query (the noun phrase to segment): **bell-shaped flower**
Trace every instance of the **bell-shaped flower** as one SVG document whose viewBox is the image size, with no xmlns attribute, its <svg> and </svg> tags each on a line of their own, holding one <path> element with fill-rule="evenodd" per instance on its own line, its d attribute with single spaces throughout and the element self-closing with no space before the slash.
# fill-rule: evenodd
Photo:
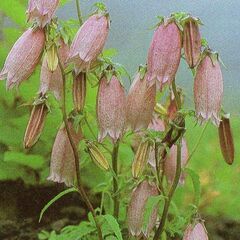
<svg viewBox="0 0 240 240">
<path fill-rule="evenodd" d="M 43 29 L 36 29 L 34 30 L 30 28 L 26 31 L 23 34 L 17 41 L 12 48 L 8 55 L 3 68 L 0 74 L 0 80 L 8 79 L 6 84 L 8 89 L 14 88 L 12 87 L 17 86 L 22 82 L 27 79 L 31 76 L 39 62 L 44 47 L 45 41 L 45 37 Z"/>
<path fill-rule="evenodd" d="M 201 222 L 200 222 L 196 224 L 189 224 L 186 229 L 184 233 L 183 240 L 208 240 L 208 236 L 207 231 L 203 223 Z"/>
<path fill-rule="evenodd" d="M 36 22 L 38 26 L 42 28 L 46 26 L 51 20 L 52 19 L 55 12 L 59 3 L 59 0 L 29 0 L 27 12 L 28 21 L 35 22 Z"/>
<path fill-rule="evenodd" d="M 52 150 L 50 169 L 50 175 L 47 179 L 53 181 L 53 182 L 64 183 L 68 186 L 73 186 L 75 177 L 76 175 L 74 153 L 68 136 L 66 128 L 63 123 L 63 125 L 58 131 Z M 68 120 L 68 127 L 69 125 L 71 135 L 73 139 L 75 145 L 78 145 L 82 137 L 82 133 L 80 129 L 77 132 L 74 128 L 72 121 Z"/>
<path fill-rule="evenodd" d="M 155 31 L 153 37 L 149 50 L 147 63 L 148 69 L 148 80 L 151 85 L 157 82 L 157 86 L 161 88 L 166 84 L 171 84 L 171 83 L 175 77 L 176 73 L 178 69 L 181 57 L 181 53 L 182 43 L 180 30 L 176 24 L 173 20 L 168 20 L 161 23 Z"/>
<path fill-rule="evenodd" d="M 147 128 L 153 116 L 154 107 L 156 102 L 156 84 L 155 84 L 151 86 L 148 85 L 147 78 L 145 73 L 141 74 L 142 69 L 144 71 L 144 67 L 140 67 L 139 71 L 136 76 L 129 91 L 127 98 L 127 113 L 126 111 L 127 117 L 127 127 L 130 128 L 135 131 L 138 131 L 142 129 Z"/>
<path fill-rule="evenodd" d="M 83 71 L 88 71 L 91 65 L 97 58 L 102 51 L 108 36 L 109 28 L 109 18 L 108 14 L 104 13 L 105 14 L 98 13 L 100 14 L 95 14 L 88 18 L 84 24 L 80 28 L 75 37 L 71 46 L 68 60 L 69 64 L 71 62 L 75 64 L 75 68 L 76 74 L 78 74 Z"/>
<path fill-rule="evenodd" d="M 124 88 L 119 80 L 115 74 L 113 73 L 109 80 L 104 74 L 101 79 L 99 85 L 97 100 L 97 117 L 100 134 L 99 132 L 99 140 L 101 141 L 108 135 L 115 143 L 122 135 L 124 130 L 126 117 L 126 97 Z"/>
<path fill-rule="evenodd" d="M 203 54 L 202 60 L 200 62 L 197 68 L 194 83 L 194 96 L 196 115 L 198 119 L 201 123 L 207 121 L 211 119 L 214 124 L 218 126 L 220 122 L 219 115 L 221 108 L 222 99 L 223 95 L 223 78 L 217 53 L 210 52 L 208 49 Z"/>
<path fill-rule="evenodd" d="M 134 236 L 139 237 L 143 235 L 147 238 L 152 231 L 154 227 L 156 224 L 158 208 L 158 204 L 154 207 L 149 219 L 149 221 L 146 228 L 144 230 L 144 211 L 148 200 L 151 196 L 155 196 L 159 195 L 158 189 L 156 185 L 148 182 L 146 180 L 142 182 L 133 190 L 130 202 L 128 209 L 128 227 L 130 234 Z"/>
</svg>

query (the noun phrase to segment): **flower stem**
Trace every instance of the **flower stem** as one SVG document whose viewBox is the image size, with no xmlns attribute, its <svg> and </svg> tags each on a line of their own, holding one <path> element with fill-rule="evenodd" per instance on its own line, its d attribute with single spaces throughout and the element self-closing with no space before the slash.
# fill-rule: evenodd
<svg viewBox="0 0 240 240">
<path fill-rule="evenodd" d="M 173 196 L 179 182 L 179 181 L 181 174 L 181 138 L 180 141 L 177 145 L 177 162 L 176 171 L 173 183 L 171 187 L 167 196 L 167 198 L 165 201 L 165 203 L 162 215 L 160 224 L 157 230 L 153 239 L 154 240 L 159 240 L 162 233 L 163 233 L 165 224 L 167 219 L 169 208 Z"/>
<path fill-rule="evenodd" d="M 80 26 L 83 24 L 82 16 L 80 7 L 80 3 L 79 0 L 76 0 L 76 4 L 78 17 L 79 22 Z"/>
<path fill-rule="evenodd" d="M 181 100 L 179 95 L 177 91 L 176 83 L 175 82 L 175 77 L 172 83 L 172 88 L 174 96 L 176 103 L 176 104 L 178 111 L 181 107 Z"/>
<path fill-rule="evenodd" d="M 77 188 L 80 195 L 83 199 L 89 210 L 92 214 L 96 225 L 99 240 L 102 240 L 102 232 L 99 223 L 98 223 L 96 214 L 92 205 L 82 185 L 80 175 L 79 161 L 79 157 L 77 147 L 74 142 L 73 138 L 72 138 L 68 123 L 68 120 L 66 110 L 66 78 L 65 76 L 63 67 L 60 60 L 59 61 L 59 65 L 61 70 L 63 81 L 63 88 L 62 107 L 62 111 L 63 119 L 66 129 L 67 134 L 69 139 L 69 141 L 73 151 L 75 164 L 76 175 L 77 183 Z"/>
<path fill-rule="evenodd" d="M 113 175 L 113 194 L 114 208 L 114 212 L 113 214 L 116 219 L 118 219 L 119 213 L 119 206 L 118 191 L 118 184 L 117 180 L 118 174 L 118 158 L 119 144 L 119 140 L 114 144 L 113 148 L 112 157 L 112 168 L 115 174 L 115 178 Z"/>
</svg>

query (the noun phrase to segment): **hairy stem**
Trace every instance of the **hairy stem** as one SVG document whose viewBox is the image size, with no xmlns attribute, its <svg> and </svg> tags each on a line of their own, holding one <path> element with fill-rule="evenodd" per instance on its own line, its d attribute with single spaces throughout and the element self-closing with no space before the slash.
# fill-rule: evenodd
<svg viewBox="0 0 240 240">
<path fill-rule="evenodd" d="M 62 111 L 63 119 L 66 129 L 66 130 L 69 140 L 71 146 L 73 151 L 75 164 L 76 175 L 77 183 L 77 188 L 80 195 L 83 199 L 89 210 L 92 214 L 96 225 L 99 240 L 102 240 L 102 232 L 99 223 L 98 223 L 96 214 L 92 205 L 82 185 L 80 176 L 79 157 L 77 148 L 71 135 L 70 129 L 68 124 L 68 120 L 66 110 L 66 78 L 65 76 L 63 67 L 59 58 L 59 65 L 61 70 L 63 81 L 63 90 L 62 107 Z"/>
<path fill-rule="evenodd" d="M 175 78 L 172 83 L 172 88 L 176 104 L 178 111 L 181 107 L 181 100 L 179 95 L 177 91 L 176 83 L 175 82 Z"/>
<path fill-rule="evenodd" d="M 194 147 L 188 158 L 187 162 L 192 158 L 198 147 L 203 137 L 209 123 L 209 121 L 205 124 L 204 128 L 203 128 L 201 133 L 197 141 L 197 142 Z"/>
<path fill-rule="evenodd" d="M 113 214 L 116 219 L 118 219 L 119 213 L 119 207 L 118 190 L 118 184 L 117 180 L 118 174 L 118 158 L 119 144 L 119 140 L 114 144 L 113 148 L 112 157 L 112 168 L 114 172 L 115 176 L 113 176 L 113 192 L 114 210 L 114 214 Z"/>
<path fill-rule="evenodd" d="M 80 7 L 80 3 L 79 0 L 76 0 L 76 4 L 78 17 L 79 22 L 80 26 L 83 24 L 82 16 Z"/>
<path fill-rule="evenodd" d="M 179 182 L 179 181 L 181 174 L 181 140 L 180 138 L 180 143 L 177 144 L 177 162 L 176 171 L 175 175 L 174 180 L 167 196 L 167 198 L 165 201 L 165 203 L 162 215 L 160 224 L 157 230 L 153 239 L 154 240 L 159 240 L 162 233 L 163 233 L 165 224 L 167 219 L 169 208 L 173 196 Z"/>
</svg>

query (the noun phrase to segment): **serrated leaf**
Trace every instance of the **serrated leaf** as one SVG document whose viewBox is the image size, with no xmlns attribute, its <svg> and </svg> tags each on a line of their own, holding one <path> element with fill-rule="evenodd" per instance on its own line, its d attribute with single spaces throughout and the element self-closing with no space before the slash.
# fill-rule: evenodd
<svg viewBox="0 0 240 240">
<path fill-rule="evenodd" d="M 106 221 L 110 227 L 112 231 L 113 231 L 115 235 L 118 240 L 123 240 L 121 232 L 119 225 L 117 221 L 112 215 L 108 214 L 103 216 Z"/>
<path fill-rule="evenodd" d="M 65 195 L 71 193 L 71 192 L 75 192 L 78 190 L 75 188 L 71 188 L 66 190 L 65 190 L 61 192 L 48 202 L 41 211 L 39 219 L 39 223 L 40 222 L 44 214 L 49 207 L 58 200 Z"/>
<path fill-rule="evenodd" d="M 196 172 L 191 169 L 187 168 L 185 168 L 184 171 L 191 177 L 195 193 L 195 197 L 194 204 L 198 207 L 199 205 L 201 193 L 201 188 L 199 176 Z"/>
</svg>

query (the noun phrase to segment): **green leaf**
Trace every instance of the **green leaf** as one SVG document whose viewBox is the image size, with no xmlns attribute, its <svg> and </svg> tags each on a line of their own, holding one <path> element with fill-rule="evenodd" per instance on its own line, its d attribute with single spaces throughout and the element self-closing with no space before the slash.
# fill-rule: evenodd
<svg viewBox="0 0 240 240">
<path fill-rule="evenodd" d="M 11 162 L 19 164 L 25 166 L 29 167 L 35 170 L 40 169 L 44 166 L 45 161 L 43 157 L 44 156 L 36 155 L 25 154 L 21 152 L 7 151 L 4 155 L 4 161 L 7 162 Z"/>
<path fill-rule="evenodd" d="M 159 205 L 160 201 L 164 201 L 165 197 L 163 195 L 159 195 L 157 196 L 153 196 L 149 197 L 145 206 L 144 212 L 143 227 L 144 229 L 148 229 L 147 228 L 149 221 L 150 218 L 153 212 L 155 207 L 158 207 L 158 203 Z"/>
<path fill-rule="evenodd" d="M 61 7 L 68 3 L 69 2 L 71 1 L 69 0 L 60 0 L 60 7 Z"/>
<path fill-rule="evenodd" d="M 106 221 L 110 227 L 111 229 L 114 233 L 118 240 L 123 240 L 121 232 L 119 225 L 117 221 L 112 215 L 108 214 L 103 216 Z"/>
<path fill-rule="evenodd" d="M 196 172 L 191 169 L 187 168 L 185 168 L 184 171 L 191 177 L 195 193 L 195 199 L 194 204 L 198 207 L 199 205 L 201 193 L 201 188 L 199 176 Z"/>
<path fill-rule="evenodd" d="M 74 188 L 70 188 L 70 189 L 65 190 L 61 192 L 47 203 L 41 211 L 39 219 L 39 223 L 40 222 L 43 216 L 43 215 L 50 206 L 55 202 L 65 195 L 72 192 L 76 192 L 78 190 Z"/>
</svg>

